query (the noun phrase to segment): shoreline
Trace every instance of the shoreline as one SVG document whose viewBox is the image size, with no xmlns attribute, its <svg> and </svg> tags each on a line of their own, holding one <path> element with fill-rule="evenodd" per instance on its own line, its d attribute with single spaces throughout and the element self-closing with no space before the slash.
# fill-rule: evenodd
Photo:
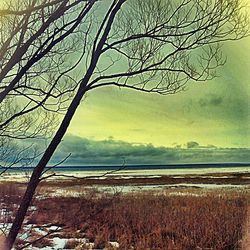
<svg viewBox="0 0 250 250">
<path fill-rule="evenodd" d="M 205 172 L 195 173 L 195 171 L 189 171 L 185 173 L 165 171 L 165 175 L 163 172 L 149 171 L 146 172 L 137 170 L 133 172 L 124 170 L 107 174 L 107 172 L 92 172 L 87 174 L 85 171 L 73 173 L 65 171 L 61 172 L 47 173 L 47 175 L 54 175 L 50 178 L 46 179 L 40 184 L 40 188 L 48 190 L 52 193 L 52 189 L 59 194 L 71 195 L 76 196 L 84 194 L 86 188 L 89 189 L 94 189 L 99 192 L 103 192 L 111 193 L 115 191 L 126 193 L 134 192 L 155 191 L 159 192 L 168 190 L 201 189 L 207 190 L 208 189 L 224 189 L 241 190 L 250 191 L 250 171 L 225 172 L 221 172 L 220 169 L 214 169 L 210 172 L 208 168 Z M 25 189 L 25 186 L 28 181 L 29 175 L 8 173 L 0 177 L 0 184 L 11 183 Z M 59 188 L 61 191 L 57 191 Z"/>
</svg>

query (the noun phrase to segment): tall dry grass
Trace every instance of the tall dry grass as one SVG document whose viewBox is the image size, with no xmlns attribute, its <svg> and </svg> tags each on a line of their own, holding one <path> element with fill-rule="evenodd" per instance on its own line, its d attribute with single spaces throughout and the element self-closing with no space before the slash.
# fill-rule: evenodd
<svg viewBox="0 0 250 250">
<path fill-rule="evenodd" d="M 29 214 L 27 223 L 32 224 L 44 224 L 53 223 L 58 225 L 67 226 L 67 230 L 65 230 L 62 237 L 71 238 L 86 238 L 95 243 L 95 247 L 101 249 L 105 246 L 107 246 L 109 241 L 119 241 L 120 249 L 124 250 L 128 249 L 141 250 L 152 249 L 150 250 L 167 249 L 187 250 L 200 249 L 233 250 L 240 248 L 244 225 L 246 218 L 246 209 L 249 193 L 239 192 L 229 190 L 225 191 L 184 190 L 178 195 L 179 189 L 173 190 L 172 189 L 163 194 L 155 193 L 133 193 L 114 196 L 92 192 L 87 193 L 81 197 L 46 197 L 45 193 L 42 200 L 36 199 L 33 203 L 38 209 Z M 7 209 L 14 212 L 20 200 L 23 190 L 22 186 L 6 183 L 0 185 L 0 193 L 1 209 Z M 1 222 L 11 222 L 12 216 L 8 214 L 0 214 L 0 218 Z"/>
<path fill-rule="evenodd" d="M 130 249 L 143 250 L 150 249 L 154 250 L 159 249 L 177 249 L 181 250 L 202 249 L 232 250 L 239 249 L 242 237 L 243 227 L 246 216 L 246 197 L 238 193 L 228 191 L 219 195 L 215 192 L 209 192 L 202 196 L 155 195 L 151 193 L 145 194 L 130 194 L 114 197 L 106 195 L 99 198 L 83 198 L 85 197 L 73 198 L 68 197 L 48 198 L 36 203 L 38 210 L 30 219 L 30 223 L 42 224 L 47 223 L 53 223 L 66 225 L 71 229 L 67 231 L 68 237 L 86 237 L 95 243 L 96 248 L 103 248 L 110 241 L 117 241 L 120 245 L 120 249 Z M 77 236 L 75 232 L 79 232 Z"/>
<path fill-rule="evenodd" d="M 7 183 L 0 183 L 0 223 L 2 223 L 0 226 L 0 230 L 2 231 L 6 231 L 5 226 L 6 223 L 11 223 L 13 217 L 13 213 L 12 212 L 16 211 L 17 207 L 17 205 L 20 201 L 23 193 L 23 189 L 17 184 L 11 183 L 5 182 Z"/>
</svg>

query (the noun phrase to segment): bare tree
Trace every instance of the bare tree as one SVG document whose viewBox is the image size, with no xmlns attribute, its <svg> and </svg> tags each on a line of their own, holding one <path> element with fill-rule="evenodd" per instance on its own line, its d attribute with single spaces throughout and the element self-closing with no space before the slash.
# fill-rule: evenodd
<svg viewBox="0 0 250 250">
<path fill-rule="evenodd" d="M 23 105 L 20 111 L 15 111 L 6 119 L 2 123 L 2 127 L 9 125 L 16 119 L 41 107 L 43 110 L 60 112 L 65 111 L 63 118 L 54 136 L 33 172 L 7 239 L 8 248 L 11 249 L 19 232 L 37 186 L 42 179 L 42 173 L 61 141 L 81 101 L 87 92 L 96 88 L 104 86 L 117 86 L 151 93 L 168 94 L 174 94 L 184 89 L 188 81 L 204 81 L 216 77 L 216 68 L 226 63 L 220 50 L 223 43 L 230 40 L 239 40 L 248 34 L 248 21 L 244 5 L 238 0 L 154 0 L 137 0 L 75 1 L 54 1 L 28 1 L 29 5 L 20 10 L 9 7 L 4 10 L 0 11 L 3 19 L 11 16 L 11 23 L 19 23 L 20 32 L 17 37 L 13 35 L 10 39 L 2 39 L 3 63 L 0 74 L 0 81 L 1 85 L 0 102 L 4 102 L 10 98 L 17 99 L 21 97 L 32 102 L 27 106 Z M 49 108 L 52 100 L 56 100 L 55 108 Z M 73 43 L 66 38 L 74 33 Z M 23 38 L 28 32 L 29 37 L 23 43 Z M 64 58 L 64 49 L 69 52 Z M 40 38 L 45 34 L 45 40 Z M 65 104 L 61 110 L 61 103 Z M 77 50 L 79 44 L 81 49 Z"/>
<path fill-rule="evenodd" d="M 90 21 L 84 19 L 86 15 L 93 5 L 86 2 L 88 1 L 50 0 L 27 0 L 23 1 L 15 0 L 0 2 L 0 112 L 0 175 L 5 174 L 11 167 L 17 167 L 25 172 L 25 166 L 30 165 L 39 155 L 34 148 L 34 144 L 28 142 L 23 145 L 23 141 L 19 142 L 20 139 L 48 138 L 52 133 L 58 124 L 57 120 L 57 114 L 63 112 L 67 109 L 67 103 L 71 97 L 70 93 L 74 91 L 78 83 L 71 77 L 70 72 L 75 71 L 81 60 L 85 48 L 84 38 L 88 32 Z"/>
<path fill-rule="evenodd" d="M 0 42 L 0 99 L 2 115 L 0 121 L 1 136 L 11 136 L 17 138 L 22 138 L 33 137 L 37 135 L 45 129 L 44 135 L 48 133 L 48 123 L 54 121 L 54 116 L 47 113 L 52 111 L 57 113 L 66 110 L 66 105 L 64 105 L 71 97 L 70 92 L 75 90 L 77 82 L 68 74 L 77 67 L 84 52 L 84 37 L 88 32 L 89 22 L 84 19 L 92 5 L 84 1 L 54 0 L 56 1 L 46 0 L 30 0 L 22 1 L 14 0 L 12 1 L 5 1 L 0 12 L 0 29 L 1 33 Z M 87 25 L 79 29 L 79 24 L 85 24 L 85 20 Z M 36 121 L 40 121 L 36 127 L 34 125 Z M 69 59 L 71 56 L 74 60 Z M 32 111 L 32 115 L 28 114 Z"/>
<path fill-rule="evenodd" d="M 91 6 L 85 1 L 52 0 L 39 1 L 26 0 L 24 1 L 12 0 L 1 2 L 0 17 L 0 112 L 0 140 L 2 143 L 0 162 L 3 170 L 0 174 L 6 172 L 10 167 L 20 165 L 21 160 L 20 155 L 24 155 L 25 150 L 22 146 L 18 151 L 17 148 L 20 139 L 43 138 L 48 138 L 52 133 L 58 124 L 57 119 L 57 114 L 63 112 L 67 109 L 67 103 L 71 97 L 70 93 L 74 91 L 78 83 L 71 77 L 70 73 L 76 69 L 84 52 L 84 37 L 88 32 L 88 27 L 90 22 L 84 19 Z M 15 145 L 10 162 L 7 152 L 10 144 Z M 30 144 L 27 148 L 31 148 Z M 26 154 L 30 154 L 27 150 Z"/>
</svg>

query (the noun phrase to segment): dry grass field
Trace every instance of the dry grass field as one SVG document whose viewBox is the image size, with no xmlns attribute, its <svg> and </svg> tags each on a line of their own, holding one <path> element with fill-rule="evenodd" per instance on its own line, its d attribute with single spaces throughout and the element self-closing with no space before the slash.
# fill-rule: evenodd
<svg viewBox="0 0 250 250">
<path fill-rule="evenodd" d="M 35 225 L 39 227 L 46 224 L 55 225 L 61 228 L 60 232 L 49 235 L 46 239 L 37 242 L 32 246 L 40 248 L 51 245 L 51 238 L 56 237 L 68 239 L 64 249 L 89 249 L 81 243 L 84 238 L 96 249 L 130 249 L 143 250 L 150 249 L 154 250 L 169 249 L 187 250 L 200 249 L 228 250 L 241 249 L 241 243 L 245 226 L 249 193 L 246 189 L 242 190 L 221 189 L 211 190 L 188 188 L 182 188 L 166 189 L 161 192 L 146 192 L 105 194 L 94 189 L 88 189 L 85 194 L 77 197 L 63 196 L 59 197 L 47 196 L 43 193 L 46 188 L 42 188 L 34 202 L 25 225 Z M 7 209 L 14 212 L 23 189 L 21 184 L 0 184 L 1 204 Z M 2 213 L 0 218 L 1 222 L 11 222 L 12 215 Z M 19 240 L 20 247 L 26 240 Z M 118 243 L 114 248 L 109 242 Z M 33 239 L 40 236 L 33 233 Z"/>
</svg>

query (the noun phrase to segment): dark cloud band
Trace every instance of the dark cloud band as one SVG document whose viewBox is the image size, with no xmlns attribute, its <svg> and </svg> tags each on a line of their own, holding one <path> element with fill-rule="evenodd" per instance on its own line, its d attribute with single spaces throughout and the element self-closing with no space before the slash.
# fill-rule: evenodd
<svg viewBox="0 0 250 250">
<path fill-rule="evenodd" d="M 67 164 L 81 165 L 94 164 L 121 164 L 125 159 L 127 164 L 157 164 L 180 163 L 197 163 L 230 162 L 250 162 L 250 149 L 246 148 L 217 148 L 213 145 L 209 146 L 202 146 L 195 142 L 188 142 L 185 147 L 176 147 L 172 148 L 162 147 L 156 147 L 151 144 L 134 144 L 122 141 L 116 141 L 111 138 L 106 140 L 100 141 L 90 140 L 85 138 L 81 138 L 76 136 L 70 135 L 66 136 L 54 158 L 53 157 L 53 162 L 60 161 L 70 152 L 72 156 L 68 159 Z"/>
</svg>

